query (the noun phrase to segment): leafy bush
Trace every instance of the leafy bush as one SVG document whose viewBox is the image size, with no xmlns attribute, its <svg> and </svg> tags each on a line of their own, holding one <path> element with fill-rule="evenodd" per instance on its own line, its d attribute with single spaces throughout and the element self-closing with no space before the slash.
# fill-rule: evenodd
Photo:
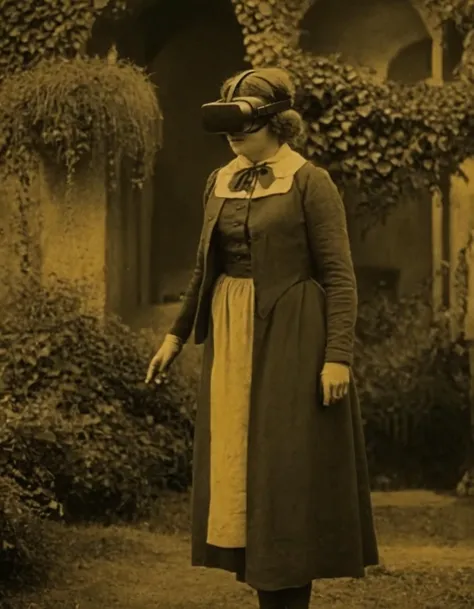
<svg viewBox="0 0 474 609">
<path fill-rule="evenodd" d="M 113 316 L 102 320 L 86 314 L 81 310 L 81 286 L 74 287 L 58 281 L 52 288 L 43 288 L 34 283 L 17 289 L 2 309 L 0 320 L 0 554 L 0 579 L 12 582 L 19 578 L 22 582 L 45 578 L 55 545 L 49 545 L 45 519 L 98 520 L 109 522 L 118 519 L 132 519 L 146 515 L 154 500 L 164 488 L 179 490 L 189 487 L 194 407 L 184 381 L 172 375 L 168 384 L 151 388 L 143 383 L 150 356 L 156 347 L 152 333 L 134 333 Z"/>
<path fill-rule="evenodd" d="M 462 338 L 452 344 L 449 337 L 447 318 L 433 324 L 427 288 L 423 286 L 413 296 L 394 303 L 379 295 L 369 302 L 360 304 L 357 332 L 357 343 L 354 368 L 363 411 L 370 468 L 376 484 L 380 478 L 398 487 L 421 486 L 453 488 L 463 472 L 468 451 L 469 433 L 469 369 L 467 353 Z"/>
<path fill-rule="evenodd" d="M 145 333 L 135 334 L 112 316 L 103 321 L 81 312 L 79 292 L 59 282 L 49 290 L 36 286 L 18 291 L 6 308 L 0 321 L 0 362 L 3 421 L 0 448 L 0 475 L 13 479 L 24 489 L 27 480 L 37 504 L 68 519 L 91 518 L 134 517 L 146 510 L 150 500 L 162 487 L 183 488 L 189 485 L 192 435 L 192 406 L 177 379 L 173 377 L 168 385 L 151 388 L 143 382 L 150 356 L 154 350 L 153 337 Z"/>
</svg>

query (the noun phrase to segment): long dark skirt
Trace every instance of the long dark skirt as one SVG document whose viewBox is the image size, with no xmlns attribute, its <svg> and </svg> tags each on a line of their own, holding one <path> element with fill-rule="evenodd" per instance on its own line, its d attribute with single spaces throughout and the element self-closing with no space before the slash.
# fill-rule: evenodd
<svg viewBox="0 0 474 609">
<path fill-rule="evenodd" d="M 271 590 L 301 586 L 316 578 L 363 577 L 365 566 L 378 564 L 378 553 L 373 521 L 363 429 L 357 393 L 352 379 L 348 395 L 337 403 L 325 408 L 321 398 L 320 375 L 324 362 L 326 336 L 324 292 L 314 281 L 308 280 L 293 286 L 278 301 L 270 315 L 263 319 L 255 316 L 252 382 L 248 443 L 247 500 L 247 543 L 245 548 L 223 549 L 206 544 L 209 507 L 210 447 L 210 379 L 213 357 L 212 319 L 204 348 L 201 383 L 195 433 L 192 506 L 192 565 L 224 569 L 236 573 L 238 579 L 258 589 Z"/>
</svg>

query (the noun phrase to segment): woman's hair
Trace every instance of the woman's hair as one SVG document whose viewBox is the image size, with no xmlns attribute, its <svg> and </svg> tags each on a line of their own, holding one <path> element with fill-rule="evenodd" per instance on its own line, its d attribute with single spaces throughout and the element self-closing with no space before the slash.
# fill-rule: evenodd
<svg viewBox="0 0 474 609">
<path fill-rule="evenodd" d="M 289 74 L 286 70 L 279 68 L 262 68 L 256 70 L 254 74 L 248 75 L 237 88 L 236 95 L 244 97 L 249 96 L 261 98 L 264 102 L 269 103 L 289 97 L 293 104 L 295 99 L 295 87 Z M 295 109 L 290 109 L 272 116 L 268 123 L 270 132 L 276 136 L 280 143 L 287 143 L 295 148 L 302 148 L 305 138 L 305 124 L 300 114 Z M 226 97 L 232 85 L 242 72 L 239 72 L 225 81 L 220 92 L 222 99 Z"/>
</svg>

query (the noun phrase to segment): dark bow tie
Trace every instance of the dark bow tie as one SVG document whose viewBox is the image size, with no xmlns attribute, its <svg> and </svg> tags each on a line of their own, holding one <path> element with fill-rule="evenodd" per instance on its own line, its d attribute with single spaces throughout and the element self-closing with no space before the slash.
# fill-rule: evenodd
<svg viewBox="0 0 474 609">
<path fill-rule="evenodd" d="M 229 183 L 229 190 L 235 192 L 244 190 L 248 192 L 251 191 L 257 180 L 265 190 L 274 182 L 275 178 L 273 171 L 267 164 L 258 164 L 238 171 L 234 174 Z"/>
</svg>

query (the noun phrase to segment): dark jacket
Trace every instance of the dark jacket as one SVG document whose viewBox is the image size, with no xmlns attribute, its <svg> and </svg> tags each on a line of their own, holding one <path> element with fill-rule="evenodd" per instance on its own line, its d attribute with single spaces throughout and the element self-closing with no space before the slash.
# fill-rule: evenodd
<svg viewBox="0 0 474 609">
<path fill-rule="evenodd" d="M 344 206 L 338 191 L 328 172 L 308 162 L 297 171 L 292 189 L 288 194 L 260 199 L 250 207 L 248 223 L 256 299 L 256 315 L 265 319 L 283 293 L 293 285 L 311 277 L 324 289 L 326 297 L 327 339 L 325 361 L 352 364 L 357 302 L 356 284 L 349 244 Z M 209 177 L 204 198 L 204 219 L 198 248 L 196 264 L 179 314 L 169 332 L 187 341 L 194 326 L 196 344 L 204 342 L 208 329 L 212 288 L 220 270 L 212 237 L 224 200 L 212 195 L 215 172 Z"/>
</svg>

